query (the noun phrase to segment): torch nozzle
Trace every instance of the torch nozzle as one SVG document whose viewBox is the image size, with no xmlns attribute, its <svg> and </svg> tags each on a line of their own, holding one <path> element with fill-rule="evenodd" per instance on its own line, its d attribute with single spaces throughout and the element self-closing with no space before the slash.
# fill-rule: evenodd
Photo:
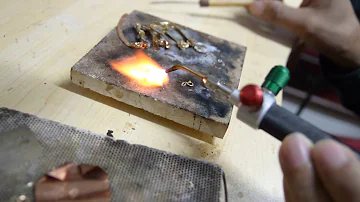
<svg viewBox="0 0 360 202">
<path fill-rule="evenodd" d="M 201 79 L 203 79 L 202 80 L 206 87 L 215 92 L 215 91 L 219 91 L 226 95 L 227 97 L 234 91 L 228 87 L 220 82 L 217 78 L 211 75 L 207 76 L 204 75 L 185 66 L 181 65 L 175 65 L 170 68 L 166 70 L 166 73 L 181 69 Z"/>
<path fill-rule="evenodd" d="M 173 71 L 178 70 L 180 69 L 185 71 L 203 80 L 203 81 L 207 79 L 208 78 L 204 75 L 187 67 L 182 65 L 175 65 L 170 68 L 166 70 L 166 73 L 172 72 Z"/>
</svg>

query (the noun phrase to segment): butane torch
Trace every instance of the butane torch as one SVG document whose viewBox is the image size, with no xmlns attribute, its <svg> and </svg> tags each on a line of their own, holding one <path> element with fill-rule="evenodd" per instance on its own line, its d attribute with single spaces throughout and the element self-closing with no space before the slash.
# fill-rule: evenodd
<svg viewBox="0 0 360 202">
<path fill-rule="evenodd" d="M 284 88 L 290 78 L 290 74 L 287 68 L 282 66 L 276 66 L 272 68 L 261 87 L 254 85 L 247 85 L 240 90 L 238 89 L 232 89 L 224 84 L 214 76 L 207 76 L 181 65 L 176 65 L 165 71 L 168 73 L 180 69 L 188 72 L 202 79 L 206 87 L 215 93 L 220 93 L 226 96 L 229 102 L 235 106 L 238 107 L 237 118 L 248 125 L 255 129 L 262 129 L 274 137 L 281 141 L 288 135 L 294 132 L 300 132 L 314 142 L 324 139 L 334 139 L 333 137 L 315 126 L 276 104 L 275 96 Z M 358 152 L 352 148 L 350 148 L 354 151 L 360 156 Z"/>
</svg>

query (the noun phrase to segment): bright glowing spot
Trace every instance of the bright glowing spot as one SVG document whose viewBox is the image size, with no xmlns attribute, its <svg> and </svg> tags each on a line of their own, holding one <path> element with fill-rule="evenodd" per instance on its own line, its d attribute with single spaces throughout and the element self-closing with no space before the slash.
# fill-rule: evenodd
<svg viewBox="0 0 360 202">
<path fill-rule="evenodd" d="M 110 62 L 109 65 L 119 72 L 134 80 L 138 83 L 144 86 L 162 86 L 167 83 L 169 79 L 167 74 L 164 69 L 159 66 L 155 61 L 144 53 L 140 51 L 135 53 L 135 57 L 131 57 L 121 60 L 115 60 Z"/>
</svg>

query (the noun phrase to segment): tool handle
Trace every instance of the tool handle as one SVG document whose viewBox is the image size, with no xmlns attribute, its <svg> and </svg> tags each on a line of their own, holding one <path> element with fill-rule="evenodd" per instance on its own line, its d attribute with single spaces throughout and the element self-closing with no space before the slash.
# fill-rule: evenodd
<svg viewBox="0 0 360 202">
<path fill-rule="evenodd" d="M 295 132 L 299 132 L 303 134 L 315 143 L 323 139 L 332 139 L 338 141 L 338 140 L 334 138 L 330 135 L 292 113 L 274 103 L 272 106 L 264 116 L 260 124 L 259 128 L 265 131 L 274 137 L 281 141 L 289 134 Z M 358 156 L 360 156 L 359 152 L 354 149 L 350 147 Z"/>
</svg>

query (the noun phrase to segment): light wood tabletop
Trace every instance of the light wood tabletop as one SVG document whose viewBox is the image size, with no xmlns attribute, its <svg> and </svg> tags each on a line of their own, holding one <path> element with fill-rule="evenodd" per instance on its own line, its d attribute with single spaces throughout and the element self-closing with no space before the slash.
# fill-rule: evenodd
<svg viewBox="0 0 360 202">
<path fill-rule="evenodd" d="M 247 50 L 240 86 L 251 83 L 260 85 L 268 72 L 274 65 L 285 64 L 290 50 L 288 38 L 276 28 L 265 24 L 256 18 L 249 16 L 244 8 L 201 8 L 195 4 L 151 4 L 149 0 L 139 1 L 128 1 L 110 0 L 106 1 L 90 0 L 40 0 L 26 1 L 0 0 L 0 107 L 6 107 L 105 135 L 108 130 L 113 130 L 114 137 L 136 144 L 140 144 L 174 153 L 215 163 L 222 166 L 226 174 L 230 201 L 283 201 L 282 176 L 277 156 L 280 142 L 264 132 L 254 130 L 235 118 L 235 110 L 228 130 L 224 139 L 220 139 L 209 136 L 167 120 L 72 84 L 70 80 L 70 68 L 105 36 L 109 31 L 115 27 L 121 15 L 136 9 L 245 46 Z M 294 0 L 293 5 L 299 3 Z"/>
</svg>

